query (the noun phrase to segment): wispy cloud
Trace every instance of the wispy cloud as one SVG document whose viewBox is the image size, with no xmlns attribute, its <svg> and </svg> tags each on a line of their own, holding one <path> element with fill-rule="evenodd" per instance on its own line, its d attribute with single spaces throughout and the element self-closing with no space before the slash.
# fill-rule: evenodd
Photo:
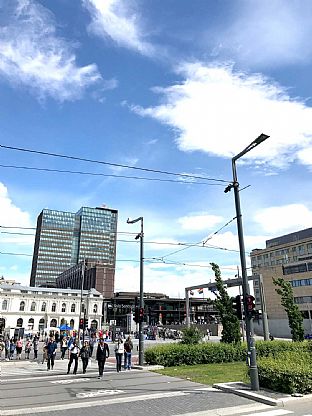
<svg viewBox="0 0 312 416">
<path fill-rule="evenodd" d="M 306 206 L 302 204 L 296 203 L 298 204 L 291 204 L 282 206 L 278 206 L 266 208 L 256 213 L 255 220 L 262 228 L 266 232 L 277 235 L 298 231 L 298 230 L 311 227 L 312 221 L 312 211 Z"/>
<path fill-rule="evenodd" d="M 128 0 L 108 0 L 104 1 L 100 0 L 82 0 L 84 5 L 89 11 L 91 15 L 92 21 L 89 26 L 89 30 L 96 35 L 113 41 L 119 46 L 125 47 L 136 51 L 144 55 L 150 56 L 154 54 L 154 46 L 145 40 L 143 30 L 140 25 L 139 15 L 132 9 L 133 2 Z"/>
<path fill-rule="evenodd" d="M 72 100 L 80 98 L 86 88 L 99 81 L 101 77 L 95 64 L 79 67 L 76 62 L 76 58 L 69 43 L 62 38 L 57 36 L 52 14 L 44 7 L 30 0 L 11 0 L 4 9 L 6 25 L 0 28 L 0 75 L 16 86 L 22 85 L 30 89 L 40 100 L 49 96 L 59 101 Z"/>
<path fill-rule="evenodd" d="M 222 222 L 223 218 L 219 216 L 202 213 L 201 214 L 197 214 L 185 216 L 178 219 L 178 222 L 181 226 L 183 230 L 201 231 L 205 230 L 209 230 Z"/>
<path fill-rule="evenodd" d="M 227 23 L 225 27 L 220 27 L 208 30 L 202 38 L 207 48 L 207 41 L 212 47 L 212 56 L 222 58 L 229 58 L 254 68 L 275 67 L 288 65 L 301 64 L 311 59 L 312 47 L 310 40 L 312 35 L 311 21 L 312 13 L 311 1 L 307 0 L 302 0 L 299 8 L 297 2 L 289 2 L 281 0 L 250 1 L 238 2 L 233 10 L 230 21 L 225 20 Z M 212 38 L 216 44 L 212 45 Z"/>
<path fill-rule="evenodd" d="M 214 156 L 225 157 L 231 157 L 243 149 L 262 132 L 272 136 L 267 142 L 246 155 L 244 160 L 251 160 L 281 168 L 294 161 L 303 162 L 302 151 L 312 147 L 312 109 L 298 99 L 291 99 L 284 88 L 258 73 L 253 75 L 235 72 L 231 66 L 223 65 L 206 65 L 202 63 L 185 63 L 178 68 L 178 72 L 184 79 L 181 83 L 164 88 L 154 88 L 162 97 L 163 104 L 154 107 L 144 108 L 137 106 L 132 106 L 132 110 L 142 116 L 152 117 L 173 128 L 177 133 L 177 144 L 181 151 L 204 151 Z M 304 163 L 308 163 L 310 159 L 305 159 Z"/>
</svg>

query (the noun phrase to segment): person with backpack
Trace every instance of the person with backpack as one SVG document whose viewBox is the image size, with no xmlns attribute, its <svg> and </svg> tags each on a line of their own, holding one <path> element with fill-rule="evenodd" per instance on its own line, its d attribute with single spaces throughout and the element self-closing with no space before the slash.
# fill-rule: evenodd
<svg viewBox="0 0 312 416">
<path fill-rule="evenodd" d="M 89 362 L 90 356 L 90 350 L 88 341 L 85 341 L 84 344 L 80 350 L 79 355 L 80 359 L 81 358 L 83 366 L 83 374 L 85 374 Z"/>
<path fill-rule="evenodd" d="M 127 370 L 131 370 L 131 364 L 132 356 L 133 344 L 130 336 L 128 336 L 124 344 L 124 369 Z"/>
<path fill-rule="evenodd" d="M 57 348 L 57 344 L 52 337 L 51 339 L 50 337 L 48 344 L 46 345 L 47 357 L 47 371 L 51 370 L 50 369 L 50 368 L 53 370 L 56 353 Z"/>
<path fill-rule="evenodd" d="M 11 338 L 10 341 L 10 355 L 9 359 L 12 360 L 14 359 L 14 353 L 16 349 L 16 345 L 13 338 Z"/>
</svg>

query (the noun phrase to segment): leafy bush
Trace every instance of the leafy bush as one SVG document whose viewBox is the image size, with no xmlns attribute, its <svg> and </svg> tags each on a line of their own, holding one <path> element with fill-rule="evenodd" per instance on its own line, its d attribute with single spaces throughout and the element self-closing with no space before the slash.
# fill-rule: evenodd
<svg viewBox="0 0 312 416">
<path fill-rule="evenodd" d="M 152 347 L 145 351 L 145 359 L 148 364 L 156 364 L 166 366 L 164 367 L 183 365 L 217 363 L 239 361 L 243 361 L 246 359 L 247 349 L 246 343 L 242 344 L 236 344 L 214 343 L 209 343 L 197 344 L 193 345 L 187 344 L 168 344 Z M 257 357 L 274 357 L 280 354 L 288 351 L 292 351 L 296 353 L 304 353 L 309 351 L 309 346 L 312 355 L 312 343 L 307 341 L 303 342 L 275 341 L 258 341 L 256 344 Z"/>
<path fill-rule="evenodd" d="M 190 345 L 199 344 L 201 341 L 203 337 L 203 334 L 201 330 L 194 326 L 192 326 L 188 328 L 184 328 L 182 331 L 182 338 L 181 343 Z"/>
<path fill-rule="evenodd" d="M 312 369 L 311 356 L 310 352 L 289 351 L 277 354 L 275 356 L 263 357 L 258 360 L 258 369 L 260 386 L 281 392 L 290 394 L 295 393 L 299 393 L 304 394 L 312 392 Z"/>
<path fill-rule="evenodd" d="M 244 361 L 246 357 L 246 346 L 242 345 L 238 345 L 221 343 L 207 343 L 194 345 L 180 344 L 170 344 L 158 346 L 150 348 L 145 351 L 145 359 L 147 363 L 152 365 L 155 364 L 162 365 L 166 367 L 184 365 L 216 363 L 239 361 Z"/>
</svg>

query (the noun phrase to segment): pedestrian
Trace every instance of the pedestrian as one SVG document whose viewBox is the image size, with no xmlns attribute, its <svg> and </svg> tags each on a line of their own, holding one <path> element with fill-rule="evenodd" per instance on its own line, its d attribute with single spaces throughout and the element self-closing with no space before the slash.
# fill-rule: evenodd
<svg viewBox="0 0 312 416">
<path fill-rule="evenodd" d="M 131 366 L 132 354 L 133 344 L 130 336 L 128 336 L 124 344 L 124 369 L 127 370 L 131 370 Z"/>
<path fill-rule="evenodd" d="M 92 357 L 94 348 L 94 346 L 96 343 L 96 338 L 93 334 L 92 336 L 89 343 L 90 353 L 90 357 Z"/>
<path fill-rule="evenodd" d="M 104 368 L 106 360 L 109 356 L 109 351 L 108 344 L 104 342 L 104 340 L 105 339 L 101 338 L 98 345 L 96 355 L 96 359 L 98 362 L 99 375 L 98 377 L 99 379 L 103 379 L 103 376 Z"/>
<path fill-rule="evenodd" d="M 16 345 L 13 338 L 11 338 L 10 341 L 10 360 L 13 360 L 14 358 L 14 353 L 16 349 Z"/>
<path fill-rule="evenodd" d="M 32 344 L 30 340 L 31 339 L 27 339 L 25 346 L 25 359 L 29 359 L 30 354 L 31 350 Z"/>
<path fill-rule="evenodd" d="M 61 359 L 63 360 L 65 357 L 66 352 L 68 348 L 68 341 L 66 336 L 64 336 L 61 341 Z"/>
<path fill-rule="evenodd" d="M 57 348 L 57 344 L 54 340 L 53 338 L 50 338 L 48 343 L 46 347 L 47 351 L 47 371 L 51 370 L 50 369 L 50 368 L 53 370 L 56 353 Z"/>
<path fill-rule="evenodd" d="M 44 364 L 45 360 L 49 359 L 48 358 L 47 353 L 47 345 L 46 342 L 43 346 L 43 348 L 42 353 L 43 351 L 42 360 L 42 364 Z"/>
<path fill-rule="evenodd" d="M 9 338 L 6 338 L 5 341 L 5 358 L 7 362 L 10 358 L 10 342 Z"/>
<path fill-rule="evenodd" d="M 5 343 L 3 339 L 1 339 L 0 342 L 0 359 L 2 358 L 2 354 L 5 349 Z"/>
<path fill-rule="evenodd" d="M 21 360 L 21 355 L 23 347 L 23 342 L 21 338 L 19 338 L 16 342 L 16 351 L 17 359 Z"/>
<path fill-rule="evenodd" d="M 77 373 L 78 365 L 78 360 L 79 348 L 76 342 L 76 340 L 75 339 L 71 345 L 70 344 L 69 351 L 69 360 L 67 374 L 69 374 L 73 361 L 75 361 L 74 367 L 73 374 L 76 374 Z"/>
<path fill-rule="evenodd" d="M 117 372 L 120 372 L 121 370 L 122 361 L 122 357 L 124 353 L 124 345 L 121 336 L 119 336 L 115 347 L 116 365 Z"/>
<path fill-rule="evenodd" d="M 86 372 L 86 371 L 90 357 L 90 350 L 88 341 L 85 341 L 84 344 L 80 350 L 79 355 L 80 359 L 81 358 L 83 366 L 83 374 L 87 373 Z"/>
<path fill-rule="evenodd" d="M 38 357 L 39 341 L 38 337 L 36 335 L 33 340 L 34 357 L 34 359 L 37 359 Z"/>
</svg>

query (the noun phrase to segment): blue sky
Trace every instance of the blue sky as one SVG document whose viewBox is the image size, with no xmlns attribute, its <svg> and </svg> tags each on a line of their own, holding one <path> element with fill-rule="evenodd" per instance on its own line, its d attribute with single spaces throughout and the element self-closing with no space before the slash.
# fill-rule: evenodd
<svg viewBox="0 0 312 416">
<path fill-rule="evenodd" d="M 139 246 L 129 232 L 138 233 L 139 225 L 127 225 L 125 219 L 143 216 L 145 229 L 145 290 L 161 292 L 174 296 L 184 296 L 184 287 L 214 280 L 209 263 L 218 262 L 225 278 L 234 277 L 239 260 L 236 224 L 234 220 L 224 227 L 235 215 L 233 193 L 224 193 L 224 188 L 231 179 L 231 159 L 262 133 L 270 135 L 269 139 L 244 157 L 237 166 L 241 188 L 248 186 L 241 194 L 246 250 L 264 247 L 266 239 L 308 227 L 312 225 L 311 182 L 312 152 L 311 64 L 312 6 L 311 1 L 247 1 L 167 0 L 159 1 L 137 0 L 10 0 L 0 0 L 0 145 L 92 159 L 115 164 L 192 175 L 188 178 L 100 164 L 71 160 L 0 148 L 0 225 L 8 227 L 33 227 L 41 210 L 47 208 L 76 212 L 82 206 L 108 206 L 119 210 L 116 282 L 116 290 L 137 290 L 139 283 Z M 0 228 L 0 275 L 29 284 L 34 235 L 6 234 L 22 230 Z M 24 169 L 19 167 L 88 172 L 99 176 Z M 179 243 L 199 243 L 209 238 L 204 247 L 192 247 L 173 254 L 182 247 Z M 153 181 L 101 175 L 135 176 L 160 180 Z M 216 179 L 217 181 L 197 180 L 194 176 Z"/>
</svg>

